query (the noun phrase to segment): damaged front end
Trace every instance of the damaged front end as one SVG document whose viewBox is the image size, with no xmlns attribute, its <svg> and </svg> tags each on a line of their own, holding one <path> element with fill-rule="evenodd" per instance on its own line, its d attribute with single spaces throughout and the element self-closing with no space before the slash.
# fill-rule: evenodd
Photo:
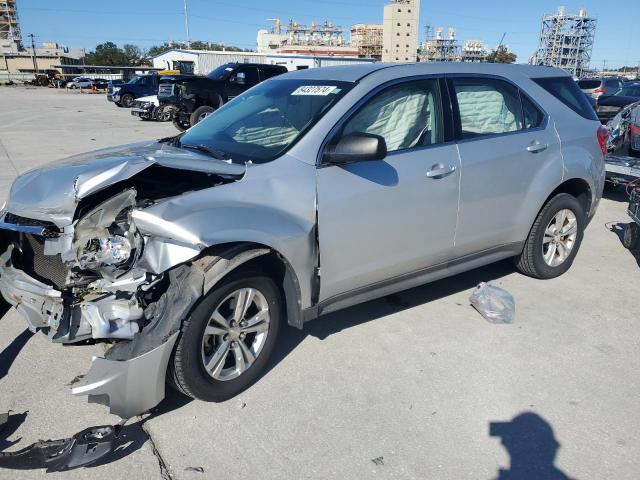
<svg viewBox="0 0 640 480">
<path fill-rule="evenodd" d="M 185 303 L 185 299 L 202 295 L 203 280 L 193 280 L 194 271 L 178 265 L 199 256 L 200 246 L 185 245 L 146 233 L 136 225 L 134 217 L 153 205 L 186 192 L 212 187 L 238 180 L 244 173 L 244 167 L 225 164 L 198 170 L 176 168 L 169 159 L 164 163 L 160 152 L 155 156 L 130 155 L 113 164 L 103 165 L 102 171 L 93 171 L 81 162 L 56 169 L 28 174 L 14 184 L 11 197 L 0 215 L 0 293 L 26 320 L 30 330 L 43 332 L 55 343 L 70 344 L 91 341 L 102 341 L 114 343 L 103 359 L 94 357 L 90 371 L 73 389 L 74 395 L 88 395 L 91 402 L 109 405 L 112 413 L 128 419 L 157 405 L 164 397 L 166 369 L 186 308 L 196 302 Z M 57 182 L 61 191 L 72 191 L 73 195 L 49 191 L 51 204 L 35 201 L 38 206 L 29 211 L 26 191 L 15 187 L 34 187 L 43 182 Z"/>
</svg>

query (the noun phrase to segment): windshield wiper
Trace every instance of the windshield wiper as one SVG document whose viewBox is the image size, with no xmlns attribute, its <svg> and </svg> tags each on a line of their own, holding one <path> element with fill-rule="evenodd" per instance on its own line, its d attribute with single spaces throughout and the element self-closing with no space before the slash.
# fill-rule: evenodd
<svg viewBox="0 0 640 480">
<path fill-rule="evenodd" d="M 207 154 L 216 159 L 221 160 L 229 160 L 230 158 L 226 153 L 220 150 L 215 149 L 204 144 L 180 144 L 179 146 L 182 148 L 193 149 Z"/>
</svg>

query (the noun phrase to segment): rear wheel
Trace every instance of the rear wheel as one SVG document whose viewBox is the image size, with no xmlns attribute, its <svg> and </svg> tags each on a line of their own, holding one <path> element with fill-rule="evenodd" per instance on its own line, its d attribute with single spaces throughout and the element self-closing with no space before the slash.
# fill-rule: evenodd
<svg viewBox="0 0 640 480">
<path fill-rule="evenodd" d="M 190 116 L 190 126 L 194 126 L 216 110 L 212 107 L 208 106 L 201 106 L 196 109 Z"/>
<path fill-rule="evenodd" d="M 557 277 L 565 273 L 571 266 L 580 247 L 586 222 L 584 208 L 576 198 L 571 195 L 562 193 L 552 198 L 543 208 L 536 219 L 525 244 L 522 254 L 516 258 L 516 265 L 519 271 L 528 276 L 541 279 L 549 279 Z"/>
<path fill-rule="evenodd" d="M 640 226 L 634 222 L 630 223 L 625 227 L 623 239 L 623 244 L 627 249 L 632 250 L 636 250 L 640 245 Z"/>
<path fill-rule="evenodd" d="M 272 354 L 279 332 L 282 314 L 280 293 L 273 280 L 256 271 L 244 271 L 232 275 L 208 294 L 185 321 L 170 364 L 169 374 L 171 383 L 188 396 L 205 401 L 222 402 L 237 395 L 255 382 Z"/>
</svg>

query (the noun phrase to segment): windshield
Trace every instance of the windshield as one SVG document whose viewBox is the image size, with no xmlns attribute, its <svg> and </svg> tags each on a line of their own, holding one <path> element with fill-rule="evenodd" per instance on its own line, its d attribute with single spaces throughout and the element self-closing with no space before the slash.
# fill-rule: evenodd
<svg viewBox="0 0 640 480">
<path fill-rule="evenodd" d="M 579 88 L 587 90 L 595 89 L 600 87 L 602 82 L 599 80 L 582 80 L 578 81 Z"/>
<path fill-rule="evenodd" d="M 251 89 L 224 106 L 186 132 L 181 138 L 178 145 L 203 146 L 222 152 L 235 163 L 243 163 L 250 161 L 257 163 L 264 163 L 275 159 L 296 143 L 343 95 L 353 87 L 353 83 L 332 81 L 270 80 Z"/>
<path fill-rule="evenodd" d="M 225 64 L 218 67 L 205 76 L 209 77 L 208 78 L 216 80 L 222 80 L 226 78 L 233 70 L 235 66 L 235 64 L 228 63 L 230 64 Z"/>
<path fill-rule="evenodd" d="M 129 80 L 128 84 L 134 84 L 138 83 L 139 80 L 140 82 L 141 77 L 137 76 L 136 76 Z"/>
</svg>

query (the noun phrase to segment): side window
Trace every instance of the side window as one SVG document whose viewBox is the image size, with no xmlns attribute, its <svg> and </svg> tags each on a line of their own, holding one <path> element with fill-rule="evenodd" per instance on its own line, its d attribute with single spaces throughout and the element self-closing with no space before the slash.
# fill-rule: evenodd
<svg viewBox="0 0 640 480">
<path fill-rule="evenodd" d="M 523 127 L 526 129 L 530 129 L 540 127 L 543 121 L 544 117 L 543 113 L 525 96 L 521 93 L 522 108 L 523 106 L 524 123 Z"/>
<path fill-rule="evenodd" d="M 266 80 L 284 73 L 284 71 L 278 68 L 266 67 L 262 67 L 262 74 L 263 80 Z"/>
<path fill-rule="evenodd" d="M 258 74 L 258 70 L 257 67 L 245 67 L 240 69 L 236 72 L 236 76 L 240 74 L 244 74 L 245 80 L 245 84 L 248 88 L 256 85 L 260 82 Z"/>
<path fill-rule="evenodd" d="M 531 79 L 535 82 L 565 105 L 584 118 L 596 121 L 598 120 L 596 113 L 586 96 L 580 89 L 570 76 L 566 76 L 559 77 L 537 78 Z"/>
<path fill-rule="evenodd" d="M 522 109 L 518 90 L 513 86 L 503 81 L 491 79 L 461 79 L 455 78 L 453 83 L 460 114 L 461 129 L 463 138 L 472 138 L 483 135 L 511 132 L 519 130 L 523 127 Z"/>
<path fill-rule="evenodd" d="M 437 80 L 424 80 L 404 83 L 390 87 L 377 94 L 346 122 L 342 130 L 342 135 L 357 133 L 366 133 L 378 135 L 385 139 L 388 152 L 392 152 L 440 143 L 441 133 L 440 97 Z"/>
</svg>

